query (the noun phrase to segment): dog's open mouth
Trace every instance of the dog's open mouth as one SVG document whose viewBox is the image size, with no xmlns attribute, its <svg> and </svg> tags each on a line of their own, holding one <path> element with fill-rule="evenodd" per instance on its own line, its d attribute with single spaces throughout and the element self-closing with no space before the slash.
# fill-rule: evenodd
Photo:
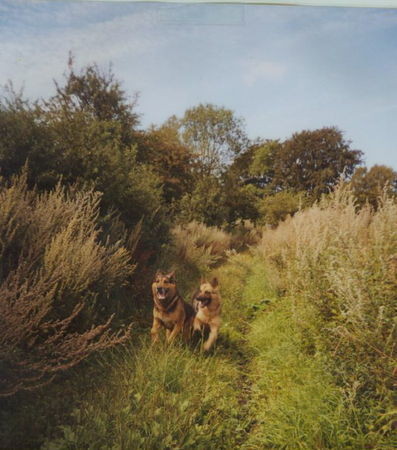
<svg viewBox="0 0 397 450">
<path fill-rule="evenodd" d="M 162 287 L 158 287 L 157 290 L 157 295 L 159 300 L 165 300 L 167 296 L 169 289 Z"/>
<path fill-rule="evenodd" d="M 211 298 L 210 296 L 208 297 L 203 296 L 200 296 L 196 297 L 196 300 L 200 302 L 202 306 L 204 306 L 210 303 L 211 302 Z"/>
</svg>

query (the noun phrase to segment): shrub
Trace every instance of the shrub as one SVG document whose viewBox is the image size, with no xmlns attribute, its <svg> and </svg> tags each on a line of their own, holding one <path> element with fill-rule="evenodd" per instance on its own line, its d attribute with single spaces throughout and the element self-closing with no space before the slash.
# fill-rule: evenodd
<svg viewBox="0 0 397 450">
<path fill-rule="evenodd" d="M 110 331 L 112 316 L 103 312 L 113 309 L 116 303 L 112 297 L 117 286 L 126 282 L 134 267 L 131 263 L 131 256 L 120 239 L 115 243 L 100 235 L 100 230 L 97 224 L 100 195 L 92 190 L 66 190 L 58 185 L 53 191 L 41 194 L 34 190 L 27 190 L 26 173 L 13 178 L 11 183 L 0 187 L 0 356 L 1 365 L 0 395 L 7 396 L 23 389 L 31 389 L 51 380 L 56 373 L 74 366 L 95 351 L 104 349 L 125 341 L 129 334 L 129 329 Z"/>
<path fill-rule="evenodd" d="M 230 248 L 231 236 L 227 233 L 216 227 L 208 227 L 204 224 L 193 221 L 185 225 L 177 225 L 171 231 L 172 236 L 171 253 L 171 259 L 180 275 L 179 278 L 184 280 L 184 284 L 187 288 L 191 281 L 196 280 L 201 275 L 205 275 L 210 269 L 224 258 L 226 250 Z"/>
<path fill-rule="evenodd" d="M 231 230 L 231 248 L 235 249 L 235 250 L 240 252 L 245 250 L 251 246 L 257 245 L 260 241 L 262 236 L 262 230 L 260 227 L 256 227 L 250 220 L 237 220 Z"/>
<path fill-rule="evenodd" d="M 264 224 L 275 226 L 280 222 L 284 220 L 289 216 L 293 216 L 296 212 L 308 203 L 308 200 L 303 193 L 295 193 L 285 190 L 272 195 L 267 195 L 257 203 L 259 203 L 258 210 L 259 208 L 260 217 L 259 221 Z"/>
<path fill-rule="evenodd" d="M 219 179 L 213 176 L 204 176 L 197 178 L 194 182 L 194 190 L 190 193 L 186 193 L 181 199 L 178 206 L 179 211 L 179 219 L 185 223 L 195 221 L 204 223 L 208 226 L 222 226 L 228 214 L 228 210 L 225 201 L 225 193 L 222 185 Z"/>
</svg>

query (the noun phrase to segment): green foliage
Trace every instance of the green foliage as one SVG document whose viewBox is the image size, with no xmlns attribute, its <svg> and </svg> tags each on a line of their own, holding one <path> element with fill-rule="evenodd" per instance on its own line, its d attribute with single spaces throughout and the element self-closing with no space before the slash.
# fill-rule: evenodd
<svg viewBox="0 0 397 450">
<path fill-rule="evenodd" d="M 234 178 L 226 174 L 222 179 L 211 176 L 196 178 L 192 192 L 184 195 L 178 205 L 178 220 L 184 222 L 197 221 L 202 222 L 209 226 L 225 226 L 232 230 L 235 223 L 241 220 L 255 220 L 258 216 L 257 201 L 258 203 L 258 189 L 251 185 L 242 185 Z"/>
<path fill-rule="evenodd" d="M 349 142 L 344 139 L 341 131 L 334 127 L 327 127 L 312 131 L 305 130 L 299 133 L 295 133 L 280 146 L 275 159 L 274 174 L 272 181 L 273 186 L 296 191 L 305 191 L 318 197 L 323 193 L 328 193 L 337 183 L 341 175 L 350 176 L 357 165 L 361 163 L 362 152 L 357 150 L 351 150 Z"/>
<path fill-rule="evenodd" d="M 375 165 L 369 169 L 362 167 L 358 168 L 354 173 L 351 180 L 351 185 L 352 191 L 357 200 L 358 204 L 362 206 L 367 202 L 375 208 L 377 208 L 380 201 L 385 192 L 390 195 L 397 193 L 397 173 L 392 168 L 381 165 Z"/>
<path fill-rule="evenodd" d="M 112 357 L 107 363 L 113 367 L 106 390 L 98 389 L 94 392 L 92 398 L 81 405 L 72 416 L 70 425 L 61 426 L 60 437 L 47 442 L 42 448 L 48 449 L 101 448 L 143 448 L 148 449 L 191 448 L 213 448 L 226 449 L 235 448 L 237 440 L 243 432 L 235 388 L 236 370 L 227 359 L 220 357 L 206 357 L 178 347 L 164 348 L 151 347 L 143 343 L 142 348 L 131 347 Z"/>
<path fill-rule="evenodd" d="M 210 104 L 199 104 L 198 106 L 188 109 L 180 120 L 172 119 L 173 122 L 178 124 L 179 130 L 182 140 L 194 153 L 200 165 L 201 171 L 206 174 L 215 174 L 220 172 L 226 164 L 230 162 L 234 156 L 244 150 L 248 144 L 248 140 L 244 128 L 244 123 L 241 118 L 237 118 L 231 110 Z"/>
<path fill-rule="evenodd" d="M 56 155 L 52 153 L 48 147 L 50 138 L 46 124 L 40 120 L 40 112 L 37 105 L 33 105 L 22 98 L 22 94 L 14 91 L 12 85 L 7 86 L 4 98 L 0 98 L 0 175 L 7 178 L 20 172 L 27 159 L 29 159 L 34 178 L 38 181 L 39 177 L 46 178 L 51 171 Z"/>
<path fill-rule="evenodd" d="M 315 198 L 319 198 L 322 194 L 327 193 L 335 186 L 342 175 L 348 177 L 352 175 L 356 166 L 361 163 L 362 152 L 358 150 L 351 150 L 349 142 L 345 140 L 341 131 L 334 127 L 326 127 L 312 131 L 306 130 L 294 134 L 282 143 L 277 140 L 260 142 L 254 144 L 243 153 L 237 157 L 230 168 L 231 173 L 245 183 L 253 184 L 264 189 L 264 193 L 277 193 L 283 190 L 295 192 L 304 192 Z"/>
<path fill-rule="evenodd" d="M 160 180 L 147 165 L 138 162 L 137 155 L 135 128 L 138 122 L 137 115 L 134 110 L 136 103 L 128 103 L 124 94 L 112 73 L 102 74 L 96 66 L 88 66 L 77 76 L 71 66 L 64 86 L 57 85 L 57 94 L 48 100 L 41 108 L 42 119 L 49 128 L 55 153 L 59 156 L 57 176 L 62 175 L 64 181 L 69 183 L 81 180 L 93 182 L 96 189 L 103 192 L 102 207 L 105 209 L 117 207 L 127 224 L 134 225 L 144 216 L 148 221 L 161 205 Z"/>
<path fill-rule="evenodd" d="M 249 220 L 254 221 L 258 218 L 259 214 L 257 207 L 259 196 L 258 188 L 251 184 L 242 184 L 235 178 L 226 173 L 223 178 L 222 188 L 223 190 L 225 221 L 229 229 L 233 229 L 236 223 L 242 220 Z"/>
<path fill-rule="evenodd" d="M 296 193 L 285 190 L 272 195 L 265 195 L 263 199 L 258 202 L 258 206 L 260 217 L 260 223 L 267 224 L 274 226 L 288 217 L 293 215 L 302 208 L 307 205 L 309 201 L 304 192 Z"/>
<path fill-rule="evenodd" d="M 265 187 L 272 181 L 274 177 L 275 161 L 280 151 L 281 144 L 277 141 L 268 141 L 253 147 L 253 153 L 250 165 L 249 165 L 247 174 L 249 183 L 253 183 L 260 186 Z"/>
<path fill-rule="evenodd" d="M 150 165 L 159 178 L 163 187 L 163 195 L 166 202 L 171 203 L 179 200 L 186 193 L 191 192 L 193 184 L 193 154 L 181 141 L 178 134 L 178 130 L 170 126 L 164 125 L 162 127 L 156 128 L 153 127 L 146 131 L 141 133 L 138 139 L 138 160 Z"/>
<path fill-rule="evenodd" d="M 70 54 L 68 64 L 69 73 L 67 74 L 65 86 L 61 86 L 56 82 L 56 94 L 47 104 L 50 108 L 52 103 L 62 104 L 66 110 L 74 112 L 85 112 L 99 120 L 117 122 L 122 126 L 125 143 L 128 145 L 131 139 L 131 135 L 139 122 L 139 115 L 133 111 L 136 105 L 137 95 L 131 103 L 126 94 L 122 89 L 120 83 L 115 77 L 110 67 L 107 72 L 102 73 L 96 64 L 88 65 L 84 70 L 77 74 L 74 69 L 74 65 L 73 56 Z"/>
<path fill-rule="evenodd" d="M 135 111 L 135 101 L 130 103 L 111 71 L 102 74 L 96 65 L 89 65 L 77 75 L 71 63 L 63 85 L 56 83 L 57 93 L 48 100 L 30 104 L 11 91 L 7 99 L 0 103 L 0 125 L 6 132 L 0 134 L 0 158 L 1 174 L 7 178 L 18 172 L 28 158 L 29 162 L 28 182 L 31 186 L 36 184 L 41 190 L 52 189 L 61 179 L 63 184 L 88 183 L 103 194 L 101 198 L 101 210 L 105 212 L 117 208 L 128 227 L 135 227 L 143 217 L 143 241 L 149 247 L 156 246 L 154 237 L 164 238 L 167 229 L 166 219 L 162 213 L 162 180 L 150 164 L 140 162 L 138 156 L 136 127 L 138 123 L 138 116 Z"/>
<path fill-rule="evenodd" d="M 215 177 L 209 175 L 197 179 L 194 184 L 194 187 L 191 193 L 186 193 L 182 198 L 179 204 L 179 220 L 183 222 L 197 221 L 202 222 L 209 226 L 218 226 L 223 224 L 227 215 L 227 209 L 225 203 L 225 194 L 222 186 L 220 180 Z"/>
</svg>

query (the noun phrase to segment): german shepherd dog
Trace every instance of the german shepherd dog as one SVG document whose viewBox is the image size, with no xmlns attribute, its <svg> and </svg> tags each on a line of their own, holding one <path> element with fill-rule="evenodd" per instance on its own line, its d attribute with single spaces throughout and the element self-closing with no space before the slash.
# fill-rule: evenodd
<svg viewBox="0 0 397 450">
<path fill-rule="evenodd" d="M 217 338 L 219 328 L 221 324 L 221 319 L 220 315 L 221 311 L 221 300 L 218 287 L 218 281 L 215 277 L 211 282 L 202 279 L 199 288 L 193 296 L 193 307 L 196 313 L 193 323 L 193 329 L 203 331 L 203 328 L 209 328 L 210 332 L 208 337 L 203 347 L 205 351 L 209 350 L 215 342 Z"/>
<path fill-rule="evenodd" d="M 167 342 L 172 342 L 178 333 L 182 332 L 184 339 L 188 340 L 192 331 L 193 320 L 195 315 L 193 307 L 185 302 L 177 291 L 176 281 L 174 272 L 166 274 L 158 271 L 155 276 L 152 286 L 152 290 L 154 303 L 153 316 L 153 324 L 151 330 L 152 341 L 155 342 L 159 340 L 159 332 L 163 326 L 166 330 L 166 338 Z"/>
</svg>

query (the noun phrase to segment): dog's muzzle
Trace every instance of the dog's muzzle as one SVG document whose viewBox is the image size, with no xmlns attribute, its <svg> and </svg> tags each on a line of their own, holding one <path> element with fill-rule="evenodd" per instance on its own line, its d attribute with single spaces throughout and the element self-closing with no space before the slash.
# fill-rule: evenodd
<svg viewBox="0 0 397 450">
<path fill-rule="evenodd" d="M 201 303 L 201 306 L 205 306 L 209 304 L 211 301 L 211 297 L 199 296 L 195 298 L 197 299 L 196 300 Z"/>
<path fill-rule="evenodd" d="M 160 287 L 158 287 L 157 290 L 157 295 L 159 300 L 165 300 L 168 292 L 169 290 L 168 288 Z"/>
</svg>

